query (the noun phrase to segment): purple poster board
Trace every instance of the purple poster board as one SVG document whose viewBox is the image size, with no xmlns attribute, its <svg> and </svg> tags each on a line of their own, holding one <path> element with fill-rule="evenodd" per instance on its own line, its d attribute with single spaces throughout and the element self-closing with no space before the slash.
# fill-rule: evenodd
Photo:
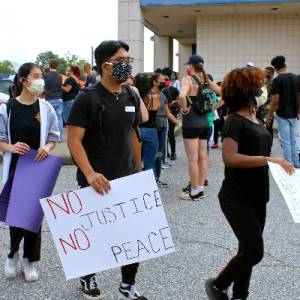
<svg viewBox="0 0 300 300">
<path fill-rule="evenodd" d="M 26 155 L 20 156 L 16 168 L 11 190 L 10 198 L 7 211 L 5 222 L 7 225 L 26 229 L 33 232 L 38 232 L 43 218 L 43 213 L 39 199 L 49 197 L 52 193 L 62 165 L 63 159 L 60 157 L 49 155 L 43 160 L 39 162 L 34 161 L 38 151 L 30 149 L 30 150 Z"/>
</svg>

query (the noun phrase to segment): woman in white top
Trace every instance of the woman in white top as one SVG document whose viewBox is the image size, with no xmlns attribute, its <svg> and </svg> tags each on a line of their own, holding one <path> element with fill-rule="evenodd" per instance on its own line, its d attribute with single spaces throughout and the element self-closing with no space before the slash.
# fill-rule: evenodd
<svg viewBox="0 0 300 300">
<path fill-rule="evenodd" d="M 171 79 L 171 85 L 176 88 L 178 88 L 176 89 L 180 92 L 181 85 L 179 80 L 178 79 L 175 71 L 172 71 L 170 79 Z"/>
</svg>

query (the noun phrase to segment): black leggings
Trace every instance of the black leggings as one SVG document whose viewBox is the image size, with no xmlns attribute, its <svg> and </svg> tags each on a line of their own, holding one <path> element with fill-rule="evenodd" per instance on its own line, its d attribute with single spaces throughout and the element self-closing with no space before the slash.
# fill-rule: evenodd
<svg viewBox="0 0 300 300">
<path fill-rule="evenodd" d="M 10 252 L 8 256 L 9 258 L 13 258 L 15 253 L 19 250 L 19 246 L 23 238 L 24 238 L 23 250 L 23 257 L 28 259 L 31 262 L 39 261 L 40 260 L 41 248 L 41 227 L 38 233 L 35 233 L 21 228 L 15 227 L 10 227 Z"/>
<path fill-rule="evenodd" d="M 219 131 L 222 135 L 223 126 L 225 122 L 224 118 L 223 117 L 216 122 L 214 122 L 214 137 L 213 137 L 215 145 L 216 144 L 218 144 L 218 137 Z"/>
<path fill-rule="evenodd" d="M 170 146 L 171 150 L 171 154 L 176 154 L 176 146 L 175 133 L 175 129 L 176 125 L 172 122 L 168 120 L 169 125 L 168 134 L 168 139 Z M 173 112 L 172 113 L 177 119 L 177 113 Z"/>
<path fill-rule="evenodd" d="M 263 237 L 263 232 L 266 216 L 266 205 L 262 204 L 257 207 L 250 204 L 233 201 L 220 200 L 221 209 L 230 225 L 239 243 L 238 253 L 231 259 L 227 265 L 216 278 L 215 283 L 218 288 L 222 290 L 227 289 L 233 282 L 233 298 L 242 299 L 246 298 L 249 293 L 250 280 L 253 266 L 259 263 L 263 257 L 264 252 Z"/>
</svg>

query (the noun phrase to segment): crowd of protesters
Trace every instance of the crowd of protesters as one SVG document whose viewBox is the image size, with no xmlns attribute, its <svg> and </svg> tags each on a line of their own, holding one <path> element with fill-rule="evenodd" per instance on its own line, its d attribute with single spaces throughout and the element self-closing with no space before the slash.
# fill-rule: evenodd
<svg viewBox="0 0 300 300">
<path fill-rule="evenodd" d="M 296 121 L 300 118 L 300 77 L 287 71 L 284 56 L 276 56 L 270 61 L 273 67 L 269 66 L 262 70 L 250 63 L 243 67 L 230 71 L 221 82 L 215 83 L 204 67 L 204 58 L 199 55 L 192 55 L 186 63 L 187 73 L 180 82 L 175 71 L 166 66 L 151 73 L 141 73 L 131 76 L 133 59 L 129 56 L 127 44 L 121 41 L 104 41 L 95 50 L 96 66 L 92 67 L 89 63 L 84 64 L 85 82 L 81 83 L 82 74 L 78 66 L 67 66 L 65 78 L 56 71 L 58 61 L 50 60 L 48 72 L 43 75 L 41 69 L 36 64 L 24 64 L 20 68 L 14 82 L 15 87 L 12 97 L 14 105 L 7 110 L 8 105 L 0 106 L 0 149 L 10 160 L 5 171 L 5 179 L 11 173 L 19 156 L 27 153 L 30 147 L 39 151 L 36 160 L 43 160 L 56 143 L 62 141 L 62 126 L 68 126 L 68 146 L 78 168 L 77 179 L 80 187 L 92 186 L 99 194 L 108 193 L 111 188 L 108 181 L 144 170 L 152 170 L 159 188 L 170 186 L 163 179 L 163 168 L 171 166 L 168 157 L 174 164 L 177 158 L 176 150 L 175 127 L 181 127 L 189 173 L 189 184 L 178 197 L 183 200 L 198 201 L 204 198 L 204 189 L 207 184 L 207 173 L 209 169 L 209 149 L 217 149 L 222 142 L 222 155 L 225 167 L 225 177 L 218 195 L 221 208 L 239 242 L 237 253 L 216 277 L 206 280 L 205 289 L 210 300 L 229 299 L 227 289 L 232 285 L 232 300 L 245 300 L 248 296 L 252 269 L 263 258 L 263 231 L 266 219 L 266 204 L 269 198 L 268 162 L 279 164 L 290 176 L 300 167 L 295 138 Z M 20 241 L 24 238 L 24 257 L 22 267 L 26 280 L 31 281 L 38 280 L 38 272 L 32 264 L 40 259 L 40 232 L 33 235 L 29 232 L 11 227 L 11 247 L 5 263 L 5 273 L 8 278 L 16 277 Z M 135 278 L 139 263 L 122 266 L 122 280 L 119 291 L 127 299 L 148 299 L 139 294 L 135 286 Z M 91 97 L 87 91 L 94 88 L 105 104 L 105 118 L 94 128 L 90 124 L 90 108 L 87 104 Z M 80 278 L 83 295 L 87 299 L 101 299 L 101 293 L 93 273 Z M 273 138 L 273 125 L 276 117 L 284 158 L 270 157 Z M 199 112 L 196 104 L 204 88 L 212 95 L 211 109 Z M 45 125 L 46 135 L 40 143 L 40 127 L 35 118 L 43 108 L 49 116 L 39 121 Z M 121 112 L 119 108 L 121 104 L 132 108 Z M 134 108 L 129 96 L 135 97 Z M 211 148 L 209 144 L 212 136 L 214 141 Z M 44 93 L 44 100 L 37 96 Z M 23 126 L 31 123 L 30 129 Z M 119 136 L 118 140 L 108 137 Z M 278 77 L 272 79 L 276 71 Z"/>
</svg>

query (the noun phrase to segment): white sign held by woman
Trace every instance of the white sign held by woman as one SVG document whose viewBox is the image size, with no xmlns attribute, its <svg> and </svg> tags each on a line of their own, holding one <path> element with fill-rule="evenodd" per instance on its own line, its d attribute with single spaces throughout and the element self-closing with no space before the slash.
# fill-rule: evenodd
<svg viewBox="0 0 300 300">
<path fill-rule="evenodd" d="M 295 223 L 300 223 L 300 170 L 297 168 L 295 174 L 289 176 L 285 171 L 280 165 L 269 162 L 269 167 L 274 179 L 278 186 L 286 202 Z"/>
</svg>

